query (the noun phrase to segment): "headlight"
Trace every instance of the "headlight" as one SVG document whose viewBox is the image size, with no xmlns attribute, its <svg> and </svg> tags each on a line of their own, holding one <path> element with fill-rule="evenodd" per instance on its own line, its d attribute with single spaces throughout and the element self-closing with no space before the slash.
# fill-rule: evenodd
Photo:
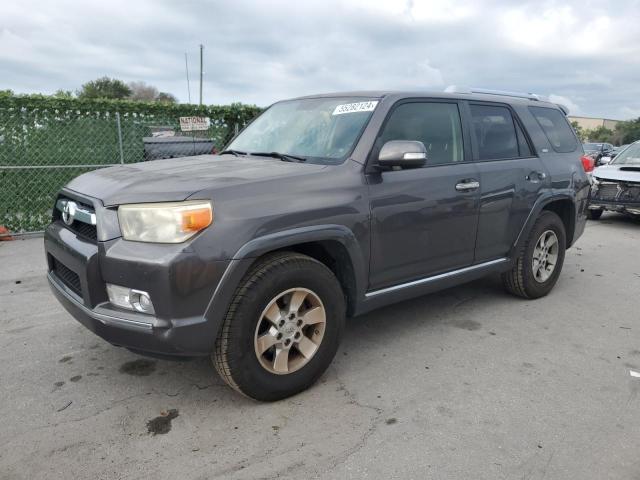
<svg viewBox="0 0 640 480">
<path fill-rule="evenodd" d="M 126 240 L 161 243 L 182 243 L 211 224 L 213 220 L 213 212 L 211 203 L 207 201 L 186 201 L 184 202 L 150 203 L 121 205 L 118 209 L 118 217 L 123 237 Z"/>
</svg>

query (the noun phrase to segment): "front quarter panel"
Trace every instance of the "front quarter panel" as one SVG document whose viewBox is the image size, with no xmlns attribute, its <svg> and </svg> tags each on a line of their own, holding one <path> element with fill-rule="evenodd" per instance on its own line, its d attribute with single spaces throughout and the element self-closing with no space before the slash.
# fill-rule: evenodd
<svg viewBox="0 0 640 480">
<path fill-rule="evenodd" d="M 347 250 L 354 271 L 357 298 L 363 297 L 367 286 L 370 241 L 369 236 L 369 208 L 362 172 L 363 167 L 358 163 L 348 160 L 345 164 L 330 167 L 308 176 L 303 175 L 291 180 L 279 179 L 231 188 L 217 189 L 211 192 L 199 192 L 191 198 L 211 198 L 214 205 L 214 223 L 194 241 L 194 249 L 209 250 L 210 257 L 231 261 L 215 291 L 205 314 L 212 328 L 211 335 L 215 338 L 237 287 L 256 259 L 269 252 L 310 242 L 337 241 Z"/>
</svg>

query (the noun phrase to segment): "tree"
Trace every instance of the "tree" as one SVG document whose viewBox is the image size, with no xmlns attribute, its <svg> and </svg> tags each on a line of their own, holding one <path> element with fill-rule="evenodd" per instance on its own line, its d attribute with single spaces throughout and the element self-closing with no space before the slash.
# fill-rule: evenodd
<svg viewBox="0 0 640 480">
<path fill-rule="evenodd" d="M 149 85 L 142 81 L 137 82 L 130 82 L 128 85 L 132 92 L 129 97 L 131 100 L 151 102 L 173 103 L 177 103 L 176 97 L 169 93 L 165 92 L 159 92 L 155 86 Z"/>
<path fill-rule="evenodd" d="M 631 143 L 637 140 L 640 140 L 640 116 L 638 119 L 622 122 L 620 122 L 616 127 L 616 134 L 619 136 L 621 143 L 626 144 Z"/>
<path fill-rule="evenodd" d="M 158 89 L 151 85 L 146 84 L 144 81 L 139 81 L 137 82 L 129 82 L 128 85 L 131 91 L 129 97 L 131 100 L 142 101 L 148 101 L 150 102 L 155 101 L 159 94 Z"/>
<path fill-rule="evenodd" d="M 159 94 L 157 95 L 155 100 L 158 102 L 165 103 L 173 103 L 171 104 L 177 103 L 177 98 L 173 95 L 171 93 L 163 92 L 159 92 Z"/>
<path fill-rule="evenodd" d="M 584 132 L 586 136 L 590 141 L 595 142 L 599 142 L 614 143 L 614 132 L 610 129 L 603 126 L 600 126 L 596 128 L 591 130 L 587 130 Z"/>
<path fill-rule="evenodd" d="M 129 97 L 132 92 L 129 86 L 120 80 L 110 78 L 105 76 L 98 79 L 85 83 L 77 93 L 79 99 L 123 99 Z"/>
<path fill-rule="evenodd" d="M 584 143 L 586 141 L 587 137 L 584 130 L 579 124 L 578 122 L 574 120 L 575 121 L 571 121 L 571 125 L 580 141 Z"/>
<path fill-rule="evenodd" d="M 74 98 L 74 95 L 72 91 L 68 90 L 66 90 L 58 89 L 52 96 L 55 98 L 70 99 Z"/>
</svg>

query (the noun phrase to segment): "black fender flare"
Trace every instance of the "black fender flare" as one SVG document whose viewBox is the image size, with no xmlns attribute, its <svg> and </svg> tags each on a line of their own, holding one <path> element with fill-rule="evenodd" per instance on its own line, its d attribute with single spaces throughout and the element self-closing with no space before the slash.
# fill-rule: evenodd
<svg viewBox="0 0 640 480">
<path fill-rule="evenodd" d="M 345 248 L 352 263 L 355 285 L 356 302 L 364 296 L 368 277 L 368 265 L 364 259 L 358 242 L 353 232 L 345 226 L 329 224 L 300 227 L 272 233 L 253 239 L 241 246 L 231 260 L 215 290 L 204 314 L 213 339 L 217 337 L 236 289 L 257 258 L 272 251 L 283 249 L 304 243 L 324 241 L 337 241 Z"/>
<path fill-rule="evenodd" d="M 555 201 L 562 200 L 570 200 L 575 206 L 576 200 L 575 193 L 572 189 L 565 192 L 550 192 L 539 197 L 530 212 L 525 222 L 511 248 L 509 254 L 509 258 L 514 259 L 517 253 L 526 241 L 535 222 L 545 206 Z M 573 239 L 567 238 L 569 246 L 571 243 Z M 575 225 L 575 211 L 574 216 L 571 220 Z"/>
</svg>

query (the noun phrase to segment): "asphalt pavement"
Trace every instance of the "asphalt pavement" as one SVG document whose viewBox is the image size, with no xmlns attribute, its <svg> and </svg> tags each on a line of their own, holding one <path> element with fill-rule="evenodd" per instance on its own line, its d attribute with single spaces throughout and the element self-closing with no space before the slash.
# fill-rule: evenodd
<svg viewBox="0 0 640 480">
<path fill-rule="evenodd" d="M 316 386 L 297 396 L 274 404 L 256 403 L 224 386 L 207 358 L 182 363 L 148 359 L 112 346 L 85 329 L 60 307 L 47 288 L 42 238 L 0 243 L 0 479 L 255 479 L 259 478 L 382 479 L 640 479 L 640 398 L 640 334 L 640 222 L 606 213 L 600 221 L 591 221 L 577 245 L 568 252 L 561 279 L 548 297 L 530 302 L 504 294 L 498 278 L 493 277 L 386 308 L 349 321 L 345 337 L 335 361 Z"/>
</svg>

